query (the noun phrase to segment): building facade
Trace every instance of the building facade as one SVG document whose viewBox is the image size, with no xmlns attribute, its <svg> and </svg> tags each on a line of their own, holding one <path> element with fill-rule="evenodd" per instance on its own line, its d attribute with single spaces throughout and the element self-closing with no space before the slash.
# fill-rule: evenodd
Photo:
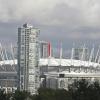
<svg viewBox="0 0 100 100">
<path fill-rule="evenodd" d="M 68 86 L 76 81 L 80 81 L 81 79 L 85 79 L 89 82 L 91 82 L 91 83 L 96 81 L 100 82 L 100 77 L 97 77 L 99 76 L 95 74 L 94 76 L 91 72 L 91 75 L 89 72 L 88 74 L 84 73 L 85 74 L 81 73 L 73 73 L 75 74 L 71 73 L 66 73 L 65 71 L 63 72 L 59 72 L 61 73 L 56 72 L 50 73 L 46 73 L 45 76 L 44 81 L 45 85 L 40 85 L 43 87 L 43 86 L 47 88 L 58 89 L 63 89 L 68 90 Z M 43 84 L 43 82 L 41 83 Z"/>
<path fill-rule="evenodd" d="M 49 54 L 48 56 L 48 42 L 42 41 L 40 41 L 40 58 L 48 58 Z"/>
<path fill-rule="evenodd" d="M 38 51 L 39 53 L 38 47 L 39 49 L 38 45 L 39 46 L 38 38 L 40 30 L 36 28 L 32 27 L 34 26 L 29 26 L 28 24 L 24 24 L 23 27 L 18 28 L 18 87 L 21 91 L 25 90 L 31 93 L 32 94 L 36 94 L 37 90 L 39 87 L 39 71 L 38 62 L 39 58 L 38 53 L 39 55 Z"/>
</svg>

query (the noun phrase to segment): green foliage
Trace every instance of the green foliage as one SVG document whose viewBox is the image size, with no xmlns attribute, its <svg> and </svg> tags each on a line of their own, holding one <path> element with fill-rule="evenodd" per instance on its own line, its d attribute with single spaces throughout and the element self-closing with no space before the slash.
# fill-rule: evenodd
<svg viewBox="0 0 100 100">
<path fill-rule="evenodd" d="M 5 91 L 0 89 L 0 100 L 10 100 L 10 99 L 12 95 L 12 93 L 10 93 L 6 94 Z"/>
<path fill-rule="evenodd" d="M 69 92 L 65 90 L 61 89 L 60 91 L 60 89 L 56 90 L 44 88 L 40 88 L 38 92 L 39 94 L 37 97 L 39 98 L 36 100 L 62 100 L 60 99 L 67 100 L 72 100 Z"/>
<path fill-rule="evenodd" d="M 4 90 L 0 90 L 0 100 L 6 100 L 6 93 L 5 95 Z"/>
<path fill-rule="evenodd" d="M 83 79 L 79 81 L 76 81 L 72 84 L 69 86 L 69 91 L 70 91 L 72 95 L 71 95 L 73 99 L 74 100 L 100 100 L 100 86 L 98 82 L 91 83 L 87 81 L 84 79 Z"/>
<path fill-rule="evenodd" d="M 19 90 L 15 91 L 15 93 L 13 95 L 13 99 L 16 100 L 24 100 L 30 97 L 30 93 L 26 91 L 17 91 Z"/>
</svg>

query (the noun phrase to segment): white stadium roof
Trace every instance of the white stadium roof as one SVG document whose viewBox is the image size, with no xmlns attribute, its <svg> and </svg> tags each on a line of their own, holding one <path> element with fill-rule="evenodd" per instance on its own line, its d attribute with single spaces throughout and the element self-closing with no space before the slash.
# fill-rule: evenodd
<svg viewBox="0 0 100 100">
<path fill-rule="evenodd" d="M 42 58 L 40 59 L 39 60 L 39 66 L 73 66 L 78 67 L 79 66 L 90 67 L 91 66 L 95 68 L 98 67 L 100 67 L 100 64 L 98 63 L 91 62 L 87 61 L 76 60 L 72 59 L 65 59 L 51 58 Z M 0 61 L 0 65 L 4 65 L 8 64 L 11 65 L 15 65 L 13 64 L 17 65 L 17 60 L 16 59 L 14 60 L 8 60 Z"/>
<path fill-rule="evenodd" d="M 53 58 L 50 58 L 46 59 L 40 59 L 39 61 L 39 65 L 42 66 L 48 66 L 46 65 L 51 66 L 75 66 L 75 67 L 79 66 L 90 67 L 90 66 L 95 67 L 100 67 L 100 64 L 92 62 L 86 61 L 77 60 L 71 59 L 59 59 Z"/>
</svg>

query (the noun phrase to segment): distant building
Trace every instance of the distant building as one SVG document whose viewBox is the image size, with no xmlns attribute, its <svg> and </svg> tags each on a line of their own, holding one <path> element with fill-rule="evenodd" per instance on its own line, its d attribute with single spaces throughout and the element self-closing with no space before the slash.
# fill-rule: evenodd
<svg viewBox="0 0 100 100">
<path fill-rule="evenodd" d="M 38 54 L 39 43 L 38 38 L 40 30 L 37 28 L 32 27 L 34 26 L 29 26 L 28 24 L 24 24 L 23 27 L 18 28 L 18 73 L 19 81 L 18 79 L 19 84 L 18 82 L 18 87 L 21 91 L 25 90 L 31 93 L 32 94 L 36 94 L 37 92 L 38 87 L 39 89 L 39 69 L 38 65 L 39 55 L 38 56 L 39 52 Z"/>
<path fill-rule="evenodd" d="M 5 92 L 14 92 L 17 88 L 17 75 L 16 71 L 17 65 L 14 64 L 10 64 L 8 61 L 5 65 L 5 60 L 3 64 L 0 64 L 0 89 L 5 89 Z M 14 63 L 13 59 L 11 62 Z M 15 61 L 15 63 L 16 63 L 16 62 Z"/>
<path fill-rule="evenodd" d="M 40 41 L 40 58 L 47 58 L 49 56 L 48 53 L 48 42 L 42 41 Z"/>
<path fill-rule="evenodd" d="M 85 79 L 91 82 L 97 81 L 100 82 L 100 78 L 95 76 L 97 74 L 94 75 L 91 73 L 92 74 L 88 73 L 90 74 L 76 73 L 78 74 L 74 73 L 70 73 L 63 71 L 65 72 L 56 72 L 46 73 L 43 82 L 42 80 L 42 85 L 41 86 L 43 87 L 55 89 L 63 89 L 68 90 L 68 86 L 73 83 L 73 82 L 78 80 Z"/>
</svg>

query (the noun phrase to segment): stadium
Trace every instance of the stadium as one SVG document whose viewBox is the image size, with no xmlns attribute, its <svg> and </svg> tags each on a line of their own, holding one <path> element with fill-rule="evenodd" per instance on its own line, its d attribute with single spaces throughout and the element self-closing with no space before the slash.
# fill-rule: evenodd
<svg viewBox="0 0 100 100">
<path fill-rule="evenodd" d="M 44 87 L 56 89 L 57 88 L 62 88 L 66 89 L 68 88 L 68 84 L 72 83 L 74 80 L 79 79 L 85 78 L 92 81 L 97 80 L 99 81 L 100 79 L 100 47 L 98 48 L 97 53 L 94 53 L 94 46 L 91 50 L 89 54 L 89 49 L 85 47 L 85 45 L 81 46 L 83 47 L 75 48 L 73 47 L 71 51 L 71 57 L 67 58 L 63 57 L 62 43 L 60 46 L 59 54 L 59 57 L 57 57 L 53 56 L 52 51 L 51 44 L 47 42 L 43 41 L 41 41 L 38 39 L 40 31 L 38 28 L 34 28 L 34 27 L 27 24 L 22 25 L 24 26 L 18 28 L 18 43 L 17 48 L 14 48 L 11 44 L 11 56 L 9 57 L 6 49 L 3 49 L 1 43 L 0 46 L 0 87 L 6 90 L 6 92 L 14 92 L 18 87 L 21 91 L 25 90 L 33 94 L 36 94 L 39 87 Z M 94 56 L 95 54 L 95 58 Z"/>
<path fill-rule="evenodd" d="M 92 80 L 95 79 L 99 79 L 100 77 L 100 64 L 96 62 L 86 61 L 71 59 L 56 58 L 52 57 L 47 57 L 49 58 L 40 58 L 39 61 L 38 65 L 40 69 L 41 81 L 41 86 L 43 86 L 51 88 L 62 88 L 66 89 L 68 85 L 70 83 L 74 80 L 77 79 L 83 78 L 92 79 Z M 0 61 L 0 87 L 6 89 L 7 92 L 13 91 L 17 89 L 17 59 L 13 59 L 15 60 L 8 60 Z M 68 84 L 64 84 L 67 82 Z"/>
</svg>

